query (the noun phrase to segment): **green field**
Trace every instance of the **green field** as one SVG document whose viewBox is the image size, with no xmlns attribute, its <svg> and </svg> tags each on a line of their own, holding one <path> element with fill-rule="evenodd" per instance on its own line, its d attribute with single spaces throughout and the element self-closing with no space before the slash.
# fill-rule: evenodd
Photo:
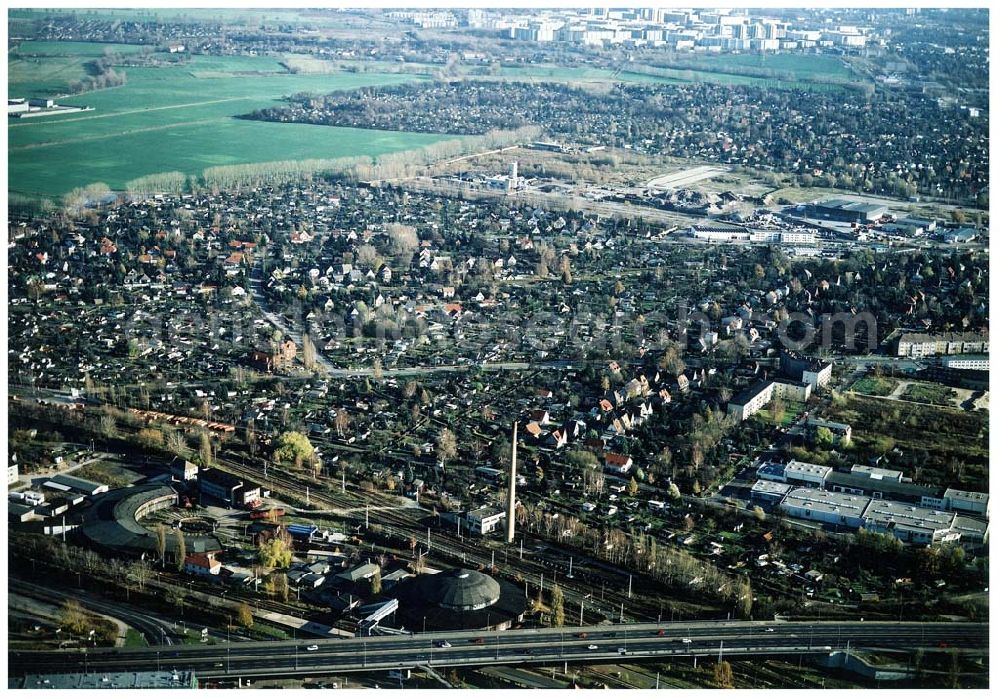
<svg viewBox="0 0 1000 698">
<path fill-rule="evenodd" d="M 8 97 L 49 96 L 66 92 L 70 81 L 78 79 L 85 75 L 85 64 L 102 56 L 105 50 L 110 49 L 120 54 L 136 52 L 142 47 L 126 44 L 105 44 L 81 42 L 40 42 L 22 42 L 18 48 L 10 52 L 8 59 Z"/>
<path fill-rule="evenodd" d="M 886 396 L 893 392 L 893 391 L 899 383 L 893 379 L 888 378 L 866 377 L 857 381 L 851 386 L 851 390 L 864 395 L 877 396 Z"/>
<path fill-rule="evenodd" d="M 696 59 L 698 66 L 708 70 L 722 71 L 732 69 L 738 70 L 743 69 L 767 70 L 779 73 L 790 74 L 800 78 L 808 79 L 812 78 L 848 80 L 852 78 L 852 72 L 838 57 L 826 55 L 804 55 L 787 54 L 723 54 L 716 56 L 706 56 Z"/>
<path fill-rule="evenodd" d="M 284 72 L 276 57 L 236 56 L 232 57 L 194 56 L 189 63 L 177 66 L 126 69 L 127 85 L 61 99 L 62 103 L 95 107 L 93 112 L 8 121 L 9 191 L 30 196 L 57 197 L 76 187 L 101 182 L 120 190 L 127 181 L 144 175 L 168 171 L 198 174 L 207 167 L 242 163 L 383 154 L 420 147 L 447 138 L 441 135 L 394 132 L 238 120 L 232 117 L 278 103 L 282 96 L 302 92 L 324 93 L 370 85 L 390 85 L 419 79 L 412 75 L 334 73 L 326 75 L 295 75 Z M 60 44 L 51 45 L 44 60 L 19 66 L 17 80 L 8 85 L 8 97 L 52 95 L 51 86 L 60 79 L 67 82 L 83 74 L 70 68 L 70 58 L 90 60 L 81 44 L 68 44 L 62 55 L 55 55 Z M 96 43 L 94 56 L 101 55 L 104 46 Z M 64 70 L 52 75 L 59 65 Z"/>
<path fill-rule="evenodd" d="M 901 399 L 943 406 L 954 406 L 953 399 L 956 395 L 955 391 L 948 387 L 943 385 L 931 383 L 912 383 L 906 387 L 901 397 Z"/>
</svg>

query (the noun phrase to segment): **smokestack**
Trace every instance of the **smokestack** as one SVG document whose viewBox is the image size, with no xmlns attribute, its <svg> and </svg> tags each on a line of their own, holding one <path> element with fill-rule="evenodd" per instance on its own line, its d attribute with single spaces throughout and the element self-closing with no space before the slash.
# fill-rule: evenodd
<svg viewBox="0 0 1000 698">
<path fill-rule="evenodd" d="M 518 174 L 518 163 L 516 160 L 511 163 L 510 178 L 514 186 L 516 186 Z"/>
<path fill-rule="evenodd" d="M 507 530 L 506 541 L 508 544 L 512 543 L 514 538 L 515 514 L 515 502 L 517 446 L 517 422 L 515 421 L 513 427 L 512 450 L 510 473 L 508 492 L 507 522 Z"/>
</svg>

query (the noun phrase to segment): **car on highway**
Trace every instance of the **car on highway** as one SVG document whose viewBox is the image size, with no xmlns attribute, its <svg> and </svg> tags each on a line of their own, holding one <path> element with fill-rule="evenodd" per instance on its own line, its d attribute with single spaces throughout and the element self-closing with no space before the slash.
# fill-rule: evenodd
<svg viewBox="0 0 1000 698">
<path fill-rule="evenodd" d="M 657 636 L 661 637 L 665 636 L 665 629 L 658 629 L 655 634 Z"/>
<path fill-rule="evenodd" d="M 435 642 L 435 646 L 441 648 L 450 648 L 452 645 L 446 640 L 439 640 Z"/>
<path fill-rule="evenodd" d="M 627 654 L 627 650 L 623 647 L 619 647 L 618 650 L 618 654 L 621 655 L 625 655 Z"/>
<path fill-rule="evenodd" d="M 316 651 L 319 649 L 319 645 L 314 644 L 306 647 L 306 651 Z"/>
<path fill-rule="evenodd" d="M 578 638 L 582 639 L 586 639 L 588 636 L 586 632 L 581 632 L 578 634 Z"/>
<path fill-rule="evenodd" d="M 595 650 L 599 649 L 597 644 L 591 644 L 589 645 L 588 646 L 588 650 Z"/>
<path fill-rule="evenodd" d="M 468 642 L 475 644 L 483 644 L 484 642 L 483 638 L 479 637 L 475 638 L 471 638 Z"/>
<path fill-rule="evenodd" d="M 692 640 L 689 638 L 684 638 L 680 641 L 685 644 L 691 644 Z"/>
<path fill-rule="evenodd" d="M 773 628 L 767 627 L 763 630 L 766 632 L 775 632 Z"/>
</svg>

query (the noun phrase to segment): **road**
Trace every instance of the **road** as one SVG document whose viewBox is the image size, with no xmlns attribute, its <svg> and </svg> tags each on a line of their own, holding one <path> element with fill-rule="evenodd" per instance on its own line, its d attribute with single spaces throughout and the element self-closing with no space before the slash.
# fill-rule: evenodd
<svg viewBox="0 0 1000 698">
<path fill-rule="evenodd" d="M 747 655 L 823 653 L 842 648 L 933 649 L 944 647 L 984 652 L 988 646 L 988 624 L 982 623 L 806 622 L 709 622 L 588 626 L 579 628 L 515 630 L 498 633 L 470 631 L 331 640 L 266 642 L 218 646 L 193 646 L 94 650 L 85 654 L 77 651 L 9 652 L 9 674 L 80 671 L 86 662 L 91 671 L 131 671 L 169 668 L 195 671 L 199 677 L 298 675 L 313 673 L 364 671 L 423 666 L 435 667 L 609 661 L 627 657 L 629 662 L 677 656 L 743 656 Z"/>
</svg>

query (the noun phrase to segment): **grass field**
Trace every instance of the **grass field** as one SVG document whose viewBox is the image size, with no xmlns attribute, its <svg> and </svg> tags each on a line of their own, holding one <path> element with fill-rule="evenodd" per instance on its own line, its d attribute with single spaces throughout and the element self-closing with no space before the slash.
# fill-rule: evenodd
<svg viewBox="0 0 1000 698">
<path fill-rule="evenodd" d="M 903 455 L 892 467 L 903 469 L 906 476 L 913 476 L 915 466 L 922 469 L 916 480 L 928 484 L 942 484 L 979 491 L 988 491 L 989 427 L 989 414 L 982 411 L 968 412 L 953 408 L 898 401 L 878 400 L 857 395 L 847 394 L 834 402 L 824 414 L 824 418 L 853 425 L 852 448 L 858 459 L 883 453 L 894 445 L 903 451 Z"/>
<path fill-rule="evenodd" d="M 934 405 L 953 406 L 953 399 L 956 395 L 955 391 L 946 386 L 932 383 L 912 383 L 907 386 L 902 395 L 902 399 L 925 403 Z"/>
<path fill-rule="evenodd" d="M 9 191 L 32 196 L 57 197 L 76 187 L 102 181 L 114 189 L 139 176 L 174 170 L 194 175 L 211 166 L 267 161 L 383 154 L 419 147 L 441 140 L 444 136 L 237 120 L 234 116 L 277 103 L 282 96 L 299 92 L 323 93 L 369 85 L 395 84 L 419 79 L 411 75 L 360 74 L 294 75 L 283 71 L 276 57 L 231 57 L 195 56 L 188 65 L 127 69 L 127 85 L 66 98 L 63 103 L 93 106 L 96 111 L 28 120 L 11 120 L 8 126 Z M 66 52 L 20 68 L 19 82 L 9 84 L 9 96 L 51 94 L 45 86 L 53 84 L 52 63 L 62 63 L 66 82 L 83 73 L 70 74 L 69 57 L 86 55 L 81 45 L 71 45 Z M 103 45 L 95 44 L 97 56 L 103 52 Z"/>
<path fill-rule="evenodd" d="M 8 97 L 22 97 L 49 96 L 66 92 L 70 81 L 79 79 L 85 75 L 85 64 L 101 57 L 108 48 L 120 54 L 136 52 L 142 47 L 125 44 L 104 44 L 81 42 L 31 42 L 22 42 L 18 48 L 10 53 L 8 59 Z"/>
<path fill-rule="evenodd" d="M 749 69 L 769 70 L 793 75 L 802 79 L 829 78 L 845 80 L 852 78 L 852 72 L 838 57 L 826 55 L 803 55 L 787 54 L 724 54 L 716 56 L 706 56 L 695 59 L 698 65 L 708 70 Z"/>
<path fill-rule="evenodd" d="M 886 396 L 893 392 L 893 391 L 899 383 L 893 379 L 887 378 L 866 377 L 856 381 L 850 390 L 864 395 L 877 396 Z"/>
</svg>

